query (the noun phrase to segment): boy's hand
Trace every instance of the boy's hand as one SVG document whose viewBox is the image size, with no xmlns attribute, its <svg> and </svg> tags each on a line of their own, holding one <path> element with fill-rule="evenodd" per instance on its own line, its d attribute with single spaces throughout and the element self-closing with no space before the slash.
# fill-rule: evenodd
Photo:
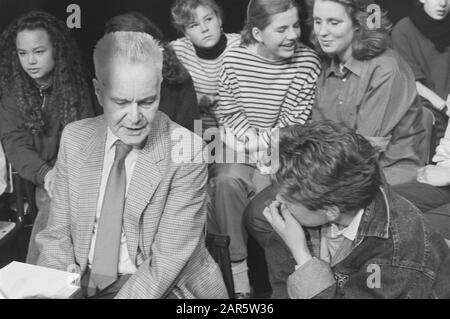
<svg viewBox="0 0 450 319">
<path fill-rule="evenodd" d="M 296 261 L 298 266 L 300 266 L 313 258 L 307 246 L 306 239 L 302 226 L 297 221 L 286 207 L 278 201 L 275 201 L 263 210 L 263 214 L 291 251 Z"/>
</svg>

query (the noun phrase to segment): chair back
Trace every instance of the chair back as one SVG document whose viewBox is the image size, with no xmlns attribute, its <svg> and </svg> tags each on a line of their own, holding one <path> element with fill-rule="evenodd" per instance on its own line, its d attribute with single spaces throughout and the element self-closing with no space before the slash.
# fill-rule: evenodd
<svg viewBox="0 0 450 319">
<path fill-rule="evenodd" d="M 434 115 L 432 111 L 426 107 L 423 107 L 423 115 L 422 120 L 423 118 L 423 124 L 426 130 L 426 136 L 425 140 L 424 147 L 426 147 L 427 153 L 426 151 L 427 156 L 426 160 L 427 160 L 426 164 L 432 164 L 432 159 L 434 155 L 436 146 L 436 120 Z"/>
<path fill-rule="evenodd" d="M 206 236 L 206 246 L 209 252 L 213 258 L 218 264 L 221 270 L 227 291 L 231 299 L 234 299 L 235 293 L 234 288 L 234 284 L 231 265 L 231 261 L 229 251 L 230 237 L 226 235 L 222 235 L 207 233 Z"/>
</svg>

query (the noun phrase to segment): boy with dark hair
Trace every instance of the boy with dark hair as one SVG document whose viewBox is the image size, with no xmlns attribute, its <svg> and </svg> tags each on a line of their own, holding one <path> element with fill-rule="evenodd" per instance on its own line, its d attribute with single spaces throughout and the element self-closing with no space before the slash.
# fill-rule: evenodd
<svg viewBox="0 0 450 319">
<path fill-rule="evenodd" d="M 262 212 L 276 232 L 267 240 L 266 251 L 274 297 L 310 298 L 450 298 L 450 251 L 442 236 L 429 227 L 416 207 L 384 185 L 377 161 L 377 152 L 366 139 L 349 128 L 325 120 L 302 126 L 294 126 L 280 131 L 279 168 L 274 179 L 277 189 L 276 199 Z"/>
</svg>

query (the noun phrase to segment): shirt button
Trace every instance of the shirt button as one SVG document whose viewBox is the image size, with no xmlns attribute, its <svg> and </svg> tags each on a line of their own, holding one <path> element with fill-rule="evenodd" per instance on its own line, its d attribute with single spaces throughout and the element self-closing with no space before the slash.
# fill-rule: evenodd
<svg viewBox="0 0 450 319">
<path fill-rule="evenodd" d="M 348 79 L 344 78 L 342 80 L 343 82 L 347 82 L 345 81 Z"/>
<path fill-rule="evenodd" d="M 343 103 L 343 101 L 340 100 L 339 103 L 341 106 Z"/>
</svg>

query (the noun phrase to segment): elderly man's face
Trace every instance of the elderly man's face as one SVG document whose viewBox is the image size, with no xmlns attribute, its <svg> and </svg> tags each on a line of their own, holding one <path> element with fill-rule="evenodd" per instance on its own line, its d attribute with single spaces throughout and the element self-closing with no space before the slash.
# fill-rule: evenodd
<svg viewBox="0 0 450 319">
<path fill-rule="evenodd" d="M 136 147 L 140 147 L 146 139 L 151 129 L 159 104 L 160 96 L 161 76 L 150 63 L 137 62 L 133 63 L 120 59 L 116 59 L 111 65 L 109 71 L 105 73 L 103 81 L 94 79 L 94 84 L 99 102 L 103 107 L 105 116 L 109 127 L 114 134 L 126 144 Z"/>
</svg>

